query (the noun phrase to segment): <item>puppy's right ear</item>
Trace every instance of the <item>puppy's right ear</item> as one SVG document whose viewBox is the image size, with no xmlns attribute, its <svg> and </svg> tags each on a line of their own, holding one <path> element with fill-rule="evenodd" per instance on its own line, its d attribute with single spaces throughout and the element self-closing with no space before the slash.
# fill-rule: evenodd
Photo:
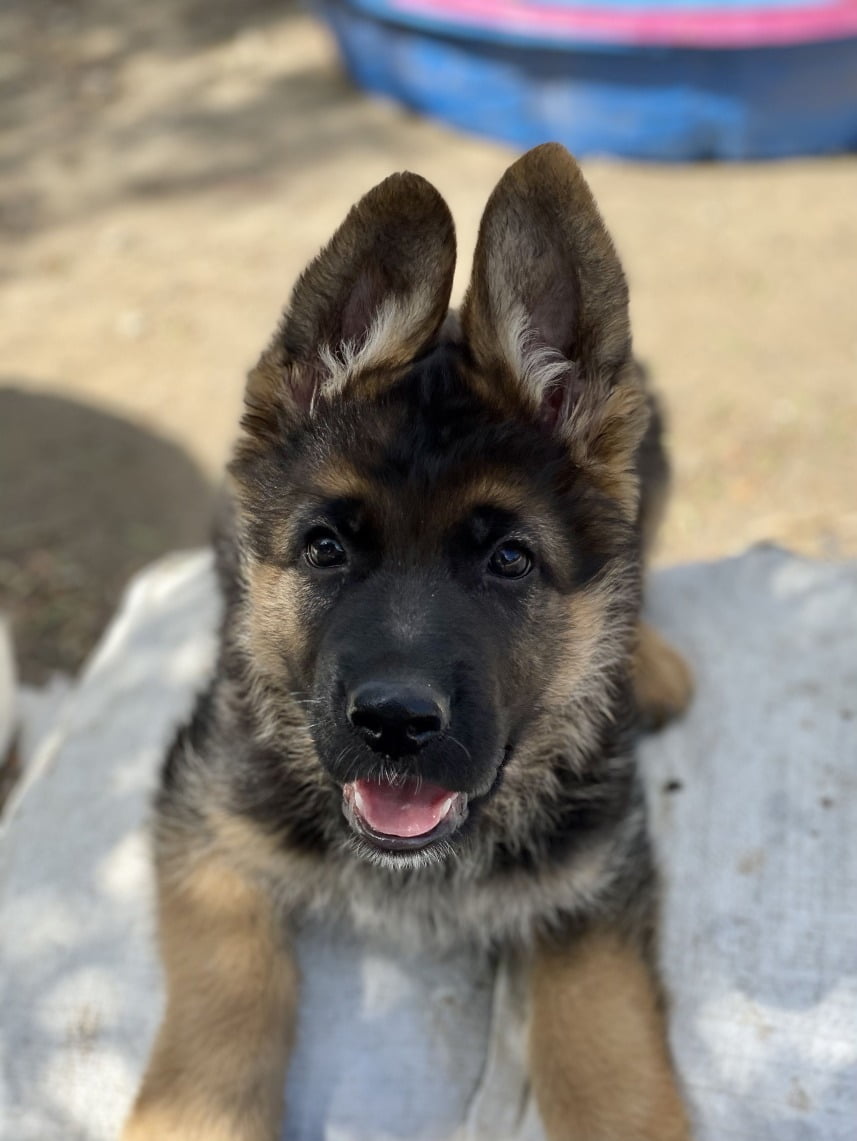
<svg viewBox="0 0 857 1141">
<path fill-rule="evenodd" d="M 435 336 L 448 310 L 456 253 L 454 228 L 449 209 L 438 191 L 423 178 L 408 171 L 388 177 L 356 203 L 329 243 L 301 275 L 275 337 L 248 378 L 243 426 L 251 436 L 271 437 L 286 422 L 311 411 L 316 401 L 361 384 L 374 391 L 393 381 Z"/>
</svg>

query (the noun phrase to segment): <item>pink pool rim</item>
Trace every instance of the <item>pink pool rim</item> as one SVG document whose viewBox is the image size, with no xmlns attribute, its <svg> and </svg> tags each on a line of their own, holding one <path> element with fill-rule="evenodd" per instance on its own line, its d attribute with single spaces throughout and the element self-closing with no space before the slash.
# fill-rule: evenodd
<svg viewBox="0 0 857 1141">
<path fill-rule="evenodd" d="M 857 35 L 857 0 L 820 0 L 814 3 L 777 3 L 733 4 L 720 7 L 707 3 L 696 6 L 643 5 L 636 3 L 564 5 L 510 0 L 390 0 L 389 11 L 444 22 L 449 28 L 479 26 L 482 30 L 527 39 L 552 37 L 591 43 L 710 48 L 734 48 L 787 45 L 845 38 Z"/>
</svg>

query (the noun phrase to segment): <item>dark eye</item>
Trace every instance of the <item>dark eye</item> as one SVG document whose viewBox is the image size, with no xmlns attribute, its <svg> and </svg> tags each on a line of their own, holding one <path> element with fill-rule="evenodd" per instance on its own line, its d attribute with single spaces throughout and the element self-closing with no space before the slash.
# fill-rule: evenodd
<svg viewBox="0 0 857 1141">
<path fill-rule="evenodd" d="M 532 568 L 533 562 L 532 557 L 526 549 L 519 544 L 510 542 L 503 544 L 495 550 L 489 561 L 488 568 L 492 574 L 509 579 L 523 578 Z"/>
<path fill-rule="evenodd" d="M 347 555 L 345 549 L 339 540 L 331 531 L 319 530 L 312 533 L 308 538 L 305 550 L 305 557 L 310 566 L 323 569 L 343 566 L 347 561 Z"/>
</svg>

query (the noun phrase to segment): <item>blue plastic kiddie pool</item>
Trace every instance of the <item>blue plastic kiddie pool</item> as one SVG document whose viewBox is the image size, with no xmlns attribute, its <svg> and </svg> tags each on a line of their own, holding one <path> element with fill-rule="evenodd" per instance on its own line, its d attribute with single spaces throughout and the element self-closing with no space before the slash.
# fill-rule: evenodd
<svg viewBox="0 0 857 1141">
<path fill-rule="evenodd" d="M 641 0 L 601 0 L 578 4 L 552 0 L 322 0 L 318 4 L 334 31 L 349 70 L 360 85 L 463 128 L 527 147 L 551 138 L 561 141 L 577 154 L 608 153 L 650 159 L 769 158 L 857 149 L 857 0 L 660 0 L 656 6 Z"/>
</svg>

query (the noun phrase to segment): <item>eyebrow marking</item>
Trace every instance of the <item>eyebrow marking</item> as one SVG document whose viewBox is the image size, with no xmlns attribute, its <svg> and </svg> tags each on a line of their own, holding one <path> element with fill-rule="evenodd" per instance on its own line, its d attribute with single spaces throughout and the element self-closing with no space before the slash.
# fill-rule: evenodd
<svg viewBox="0 0 857 1141">
<path fill-rule="evenodd" d="M 462 509 L 460 517 L 468 510 L 472 512 L 481 509 L 504 511 L 510 514 L 521 515 L 533 509 L 533 500 L 523 488 L 499 477 L 494 476 L 489 473 L 482 473 L 468 483 L 456 497 L 455 506 Z"/>
<path fill-rule="evenodd" d="M 370 496 L 372 488 L 370 482 L 363 476 L 340 454 L 330 460 L 319 470 L 313 473 L 312 481 L 315 491 L 332 500 L 363 500 Z"/>
</svg>

